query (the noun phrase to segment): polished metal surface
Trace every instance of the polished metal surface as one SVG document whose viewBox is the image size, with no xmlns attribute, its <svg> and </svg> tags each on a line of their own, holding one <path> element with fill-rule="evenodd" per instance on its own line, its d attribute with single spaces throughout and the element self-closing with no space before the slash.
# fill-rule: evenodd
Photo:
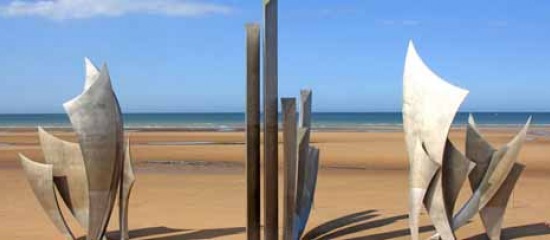
<svg viewBox="0 0 550 240">
<path fill-rule="evenodd" d="M 130 146 L 130 142 L 128 138 L 125 143 L 125 148 L 123 168 L 123 172 L 121 175 L 120 187 L 119 200 L 119 216 L 120 238 L 122 240 L 129 240 L 128 214 L 128 210 L 131 191 L 134 185 L 136 179 L 133 165 L 133 161 L 131 155 Z"/>
<path fill-rule="evenodd" d="M 68 226 L 60 210 L 57 199 L 53 180 L 54 178 L 54 172 L 52 164 L 44 164 L 35 162 L 20 154 L 20 161 L 29 183 L 36 197 L 44 210 L 52 222 L 60 232 L 64 235 L 65 239 L 73 240 L 75 238 Z"/>
<path fill-rule="evenodd" d="M 519 152 L 524 141 L 531 121 L 530 117 L 527 122 L 517 135 L 505 146 L 497 150 L 492 154 L 491 159 L 484 175 L 477 185 L 472 185 L 475 191 L 471 197 L 453 219 L 453 228 L 458 229 L 467 223 L 475 214 L 483 209 L 494 196 L 501 187 L 510 174 L 519 154 Z M 479 150 L 468 150 L 471 152 L 480 152 L 487 151 L 487 149 L 483 149 Z M 467 144 L 468 147 L 476 147 L 476 144 Z M 484 148 L 488 148 L 484 143 L 478 147 Z M 473 160 L 476 162 L 481 162 L 484 160 Z M 469 127 L 475 130 L 475 125 Z M 468 133 L 478 133 L 477 130 Z M 473 137 L 468 139 L 477 139 Z M 479 154 L 479 156 L 483 156 L 483 154 Z M 477 176 L 473 179 L 476 180 Z"/>
<path fill-rule="evenodd" d="M 445 199 L 445 204 L 448 216 L 453 216 L 454 212 L 455 205 L 459 194 L 469 174 L 475 166 L 475 164 L 464 156 L 453 144 L 450 140 L 447 140 L 447 145 L 446 143 L 443 161 L 442 172 L 443 188 L 443 192 Z"/>
<path fill-rule="evenodd" d="M 455 239 L 454 234 L 451 228 L 445 204 L 445 200 L 441 185 L 443 181 L 440 173 L 443 162 L 445 147 L 449 130 L 458 108 L 468 93 L 468 91 L 449 84 L 430 70 L 418 55 L 412 42 L 410 41 L 406 58 L 403 79 L 403 123 L 410 167 L 409 185 L 410 189 L 409 204 L 409 224 L 412 240 L 419 240 L 419 215 L 427 192 L 433 179 L 434 188 L 429 197 L 429 201 L 435 208 L 435 203 L 438 207 L 429 211 L 438 232 L 442 234 L 442 239 Z"/>
<path fill-rule="evenodd" d="M 525 167 L 523 164 L 515 163 L 510 173 L 502 185 L 493 197 L 487 204 L 480 212 L 480 215 L 488 236 L 490 240 L 501 240 L 501 234 L 503 219 L 506 209 L 509 200 L 517 181 L 519 178 Z"/>
<path fill-rule="evenodd" d="M 319 149 L 310 146 L 311 113 L 312 97 L 312 90 L 302 90 L 301 93 L 300 115 L 298 125 L 298 141 L 297 145 L 298 149 L 296 195 L 296 215 L 293 224 L 293 239 L 296 240 L 300 239 L 304 231 L 308 221 L 314 199 L 319 163 Z"/>
<path fill-rule="evenodd" d="M 113 92 L 107 68 L 105 65 L 101 70 L 96 80 L 80 95 L 64 104 L 64 108 L 68 114 L 73 127 L 78 137 L 88 178 L 89 194 L 89 223 L 87 240 L 99 240 L 103 236 L 113 208 L 124 156 L 122 119 L 118 102 Z"/>
<path fill-rule="evenodd" d="M 312 90 L 301 90 L 300 103 L 300 111 L 298 125 L 298 129 L 302 129 L 300 131 L 298 142 L 298 165 L 297 169 L 298 173 L 297 179 L 298 183 L 301 183 L 305 182 L 305 174 L 303 174 L 306 168 L 305 165 L 308 160 L 310 137 L 310 133 L 311 125 L 310 121 L 311 117 L 311 108 Z M 297 196 L 302 196 L 303 189 L 304 185 L 302 184 L 297 184 Z"/>
<path fill-rule="evenodd" d="M 264 1 L 264 53 L 264 129 L 264 202 L 264 240 L 278 240 L 279 221 L 278 218 L 278 100 L 278 4 L 278 0 Z"/>
<path fill-rule="evenodd" d="M 306 164 L 304 173 L 305 177 L 305 182 L 303 182 L 304 188 L 303 186 L 304 191 L 303 191 L 301 196 L 298 200 L 300 207 L 298 210 L 297 215 L 296 234 L 294 239 L 296 240 L 300 239 L 303 234 L 309 218 L 313 204 L 316 187 L 318 173 L 319 163 L 319 149 L 310 146 L 309 150 L 308 159 Z"/>
<path fill-rule="evenodd" d="M 449 140 L 447 140 L 441 169 L 437 173 L 428 190 L 425 198 L 424 203 L 432 221 L 438 233 L 440 234 L 445 231 L 451 231 L 446 233 L 447 237 L 454 237 L 451 226 L 451 219 L 456 201 L 460 191 L 468 175 L 474 164 L 470 161 L 460 152 L 454 146 Z M 443 195 L 442 201 L 438 201 L 438 198 L 434 198 L 434 196 Z"/>
<path fill-rule="evenodd" d="M 426 193 L 426 195 L 424 199 L 424 203 L 427 210 L 434 226 L 437 232 L 441 237 L 443 239 L 455 239 L 454 233 L 451 226 L 450 215 L 448 215 L 445 196 L 443 186 L 443 174 L 441 168 L 436 174 Z"/>
<path fill-rule="evenodd" d="M 117 193 L 119 197 L 121 239 L 128 239 L 128 206 L 130 194 L 135 180 L 135 176 L 131 159 L 129 141 L 124 148 L 122 118 L 118 102 L 112 88 L 108 71 L 105 65 L 99 72 L 89 59 L 85 58 L 86 75 L 84 89 L 80 95 L 64 104 L 65 109 L 78 138 L 78 143 L 74 143 L 58 138 L 39 127 L 38 133 L 46 164 L 34 163 L 21 155 L 21 161 L 27 173 L 33 189 L 44 208 L 58 229 L 70 239 L 74 238 L 60 211 L 55 193 L 55 189 L 59 190 L 61 198 L 77 221 L 88 233 L 86 238 L 90 240 L 106 240 L 105 231 L 111 215 Z M 50 194 L 46 189 L 51 185 Z"/>
<path fill-rule="evenodd" d="M 246 89 L 247 94 L 246 105 L 246 152 L 247 206 L 247 240 L 260 240 L 260 220 L 261 216 L 260 183 L 260 120 L 260 38 L 260 28 L 258 24 L 247 24 L 246 27 L 247 80 Z"/>
<path fill-rule="evenodd" d="M 312 90 L 310 89 L 302 89 L 300 92 L 300 109 L 298 127 L 311 128 L 311 114 L 312 94 Z"/>
<path fill-rule="evenodd" d="M 283 209 L 283 240 L 292 240 L 296 230 L 294 227 L 294 220 L 296 212 L 297 190 L 296 188 L 298 183 L 297 180 L 297 147 L 296 102 L 296 98 L 281 98 L 282 105 L 283 121 L 284 157 L 284 186 Z"/>
<path fill-rule="evenodd" d="M 99 79 L 100 72 L 97 68 L 91 61 L 90 59 L 86 58 L 84 59 L 85 63 L 85 79 L 84 90 L 87 90 L 95 81 Z"/>
<path fill-rule="evenodd" d="M 467 130 L 466 135 L 466 156 L 471 160 L 476 163 L 476 165 L 468 177 L 472 191 L 478 188 L 483 178 L 486 174 L 488 168 L 491 161 L 492 156 L 496 150 L 492 147 L 490 143 L 485 140 L 477 128 L 473 117 L 470 113 L 468 120 Z"/>
<path fill-rule="evenodd" d="M 314 198 L 319 165 L 319 149 L 310 146 L 311 108 L 312 90 L 302 90 L 300 100 L 300 117 L 297 125 L 296 112 L 296 98 L 282 98 L 283 113 L 284 161 L 284 176 L 283 229 L 283 239 L 288 240 L 297 240 L 301 238 L 307 223 L 311 210 Z"/>
<path fill-rule="evenodd" d="M 62 140 L 47 132 L 43 128 L 39 127 L 38 132 L 40 143 L 46 163 L 53 165 L 54 182 L 60 194 L 66 205 L 77 220 L 82 228 L 88 228 L 89 205 L 88 184 L 84 162 L 80 148 L 78 144 Z"/>
</svg>

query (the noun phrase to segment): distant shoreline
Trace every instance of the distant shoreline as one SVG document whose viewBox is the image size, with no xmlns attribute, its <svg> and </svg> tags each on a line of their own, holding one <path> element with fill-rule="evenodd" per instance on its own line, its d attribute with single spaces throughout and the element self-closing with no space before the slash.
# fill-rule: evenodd
<svg viewBox="0 0 550 240">
<path fill-rule="evenodd" d="M 125 126 L 125 131 L 136 132 L 241 132 L 245 131 L 245 126 L 233 127 L 203 127 L 195 126 L 191 127 L 157 126 Z M 385 125 L 375 124 L 373 125 L 364 125 L 360 127 L 350 126 L 312 127 L 312 131 L 327 132 L 398 132 L 403 130 L 402 125 Z M 488 129 L 497 130 L 501 129 L 506 130 L 517 129 L 523 126 L 522 124 L 477 124 L 478 128 L 483 129 Z M 0 128 L 0 132 L 21 132 L 36 131 L 39 126 L 10 126 L 9 127 L 1 126 Z M 59 131 L 72 131 L 72 126 L 49 126 L 40 126 L 48 130 Z M 534 131 L 538 129 L 543 130 L 550 130 L 550 124 L 531 124 L 530 131 Z M 466 124 L 456 124 L 451 127 L 451 130 L 462 130 L 466 128 Z M 280 131 L 282 131 L 282 126 L 280 126 Z"/>
<path fill-rule="evenodd" d="M 245 113 L 132 113 L 122 115 L 126 130 L 150 131 L 148 130 L 162 131 L 243 131 L 245 127 Z M 402 124 L 403 120 L 401 112 L 373 112 L 339 113 L 313 112 L 312 117 L 312 126 L 315 131 L 402 131 Z M 532 126 L 550 127 L 550 112 L 477 112 L 472 114 L 480 127 L 491 128 L 515 128 L 523 125 L 531 115 L 533 119 Z M 72 126 L 66 114 L 0 114 L 0 129 L 31 129 L 41 125 L 46 128 L 67 129 Z M 459 112 L 455 118 L 453 127 L 458 129 L 467 125 L 469 113 L 465 112 Z"/>
</svg>

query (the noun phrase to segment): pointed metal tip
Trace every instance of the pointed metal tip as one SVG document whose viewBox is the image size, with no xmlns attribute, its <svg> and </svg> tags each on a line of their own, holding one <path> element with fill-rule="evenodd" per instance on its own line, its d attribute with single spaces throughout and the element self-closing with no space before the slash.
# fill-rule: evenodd
<svg viewBox="0 0 550 240">
<path fill-rule="evenodd" d="M 96 72 L 98 71 L 96 66 L 94 64 L 88 57 L 84 57 L 84 61 L 86 70 L 86 72 Z"/>
<path fill-rule="evenodd" d="M 469 113 L 468 120 L 468 124 L 474 126 L 476 125 L 475 120 L 472 113 Z"/>
<path fill-rule="evenodd" d="M 36 166 L 44 167 L 48 168 L 49 167 L 53 168 L 53 165 L 51 164 L 44 163 L 38 162 L 28 157 L 21 153 L 18 153 L 19 158 L 21 163 L 24 167 L 27 166 L 33 165 Z"/>
<path fill-rule="evenodd" d="M 103 63 L 101 70 L 101 72 L 106 72 L 108 75 L 109 71 L 108 68 L 107 63 Z"/>
<path fill-rule="evenodd" d="M 530 127 L 532 120 L 532 116 L 529 116 L 529 117 L 524 125 L 521 130 L 522 135 L 523 134 L 526 134 L 528 130 L 529 126 Z"/>
<path fill-rule="evenodd" d="M 412 56 L 417 56 L 419 57 L 414 43 L 413 40 L 409 40 L 407 52 L 407 57 Z"/>
<path fill-rule="evenodd" d="M 414 42 L 411 38 L 408 43 L 408 47 L 410 50 L 410 48 L 414 49 L 415 47 Z"/>
<path fill-rule="evenodd" d="M 525 125 L 528 126 L 531 124 L 532 120 L 532 115 L 530 115 Z"/>
<path fill-rule="evenodd" d="M 532 118 L 532 116 L 529 116 L 529 117 L 525 124 L 520 131 L 521 132 L 517 134 L 519 135 L 523 135 L 522 136 L 523 139 L 527 134 L 529 128 L 531 124 Z"/>
</svg>

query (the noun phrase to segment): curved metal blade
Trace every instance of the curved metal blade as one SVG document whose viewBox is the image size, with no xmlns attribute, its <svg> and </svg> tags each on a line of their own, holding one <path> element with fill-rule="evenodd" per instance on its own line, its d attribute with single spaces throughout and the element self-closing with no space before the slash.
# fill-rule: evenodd
<svg viewBox="0 0 550 240">
<path fill-rule="evenodd" d="M 121 182 L 119 200 L 119 212 L 120 238 L 121 240 L 125 240 L 129 239 L 128 216 L 128 210 L 131 191 L 135 182 L 136 178 L 131 155 L 130 146 L 130 142 L 128 138 L 125 143 L 125 150 L 123 172 Z"/>
<path fill-rule="evenodd" d="M 470 186 L 473 191 L 478 188 L 481 181 L 485 175 L 491 161 L 492 156 L 496 150 L 491 144 L 484 139 L 477 127 L 475 123 L 474 117 L 470 113 L 468 120 L 467 130 L 466 135 L 466 156 L 477 164 L 468 177 L 469 177 Z"/>
<path fill-rule="evenodd" d="M 482 210 L 493 197 L 500 188 L 510 173 L 517 159 L 518 155 L 527 133 L 528 128 L 532 119 L 530 117 L 526 124 L 516 136 L 505 146 L 495 152 L 492 156 L 487 170 L 471 198 L 466 203 L 453 219 L 453 228 L 456 229 L 460 228 L 478 212 Z"/>
<path fill-rule="evenodd" d="M 315 192 L 318 173 L 319 161 L 319 149 L 313 147 L 309 147 L 309 152 L 307 161 L 303 172 L 305 181 L 302 183 L 304 191 L 303 191 L 301 196 L 299 196 L 297 200 L 299 203 L 299 208 L 297 208 L 297 214 L 295 227 L 297 235 L 292 239 L 300 239 L 304 231 L 308 221 L 312 207 L 314 199 Z"/>
<path fill-rule="evenodd" d="M 480 215 L 488 236 L 492 240 L 501 240 L 501 234 L 503 218 L 508 202 L 516 183 L 520 176 L 525 166 L 521 164 L 515 163 L 510 173 L 502 185 L 494 196 L 480 212 Z"/>
<path fill-rule="evenodd" d="M 29 183 L 36 197 L 50 219 L 59 231 L 64 235 L 66 239 L 75 239 L 62 214 L 58 204 L 53 181 L 53 166 L 50 164 L 44 164 L 33 161 L 21 154 L 19 154 L 20 160 Z"/>
<path fill-rule="evenodd" d="M 85 63 L 85 70 L 86 74 L 85 77 L 85 81 L 84 90 L 86 90 L 91 86 L 92 86 L 95 81 L 98 80 L 99 76 L 100 76 L 100 72 L 94 64 L 87 58 L 84 59 Z"/>
<path fill-rule="evenodd" d="M 84 162 L 80 148 L 77 143 L 68 142 L 58 138 L 39 127 L 38 130 L 41 148 L 44 154 L 45 162 L 53 166 L 53 173 L 55 184 L 64 202 L 83 228 L 88 228 L 89 205 L 88 184 Z"/>
<path fill-rule="evenodd" d="M 104 234 L 113 207 L 123 161 L 123 133 L 122 118 L 116 97 L 113 93 L 107 67 L 104 66 L 95 82 L 79 96 L 65 103 L 64 106 L 79 140 L 88 178 L 90 214 L 87 239 L 99 240 Z"/>
<path fill-rule="evenodd" d="M 410 41 L 405 63 L 403 82 L 403 123 L 410 165 L 410 173 L 409 182 L 411 195 L 409 203 L 410 213 L 410 218 L 409 222 L 412 240 L 419 239 L 418 230 L 418 218 L 423 200 L 431 182 L 438 169 L 442 164 L 445 145 L 449 131 L 455 115 L 459 107 L 468 93 L 468 91 L 455 86 L 448 83 L 431 71 L 417 54 L 414 44 Z M 443 191 L 435 191 L 431 201 L 444 204 Z M 445 220 L 451 218 L 445 212 L 439 212 Z M 451 228 L 447 227 L 446 232 L 451 233 Z M 438 179 L 437 184 L 443 184 Z M 442 225 L 450 225 L 443 222 Z"/>
<path fill-rule="evenodd" d="M 447 140 L 447 143 L 445 149 L 443 165 L 442 169 L 443 191 L 445 199 L 447 210 L 448 216 L 453 216 L 453 213 L 457 198 L 463 185 L 466 180 L 468 175 L 476 165 L 475 163 L 471 161 L 458 150 L 451 141 Z"/>
<path fill-rule="evenodd" d="M 428 190 L 424 203 L 435 226 L 439 235 L 444 239 L 450 239 L 454 238 L 451 221 L 453 215 L 453 211 L 457 198 L 469 172 L 472 168 L 473 163 L 467 159 L 463 154 L 459 152 L 449 140 L 447 140 L 443 161 L 443 166 L 434 179 Z M 436 196 L 443 196 L 443 198 L 436 198 Z"/>
</svg>

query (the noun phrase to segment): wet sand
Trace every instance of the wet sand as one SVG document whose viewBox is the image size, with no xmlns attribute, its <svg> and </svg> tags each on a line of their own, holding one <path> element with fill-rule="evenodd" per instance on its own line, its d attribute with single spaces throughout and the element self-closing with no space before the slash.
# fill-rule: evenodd
<svg viewBox="0 0 550 240">
<path fill-rule="evenodd" d="M 184 131 L 133 131 L 127 132 L 131 140 L 138 178 L 130 202 L 130 225 L 132 239 L 157 239 L 172 240 L 195 239 L 245 239 L 245 221 L 244 132 Z M 403 133 L 399 131 L 376 132 L 338 131 L 314 131 L 311 143 L 321 149 L 321 166 L 314 206 L 306 232 L 305 239 L 408 239 L 407 204 L 408 193 L 407 186 L 408 168 Z M 63 239 L 43 212 L 26 181 L 17 158 L 19 152 L 39 161 L 42 157 L 35 130 L 0 130 L 0 235 L 0 239 Z M 539 128 L 531 130 L 520 156 L 520 162 L 528 165 L 518 184 L 509 205 L 504 223 L 504 238 L 509 239 L 550 239 L 550 229 L 544 224 L 550 219 L 550 129 Z M 517 129 L 481 129 L 495 146 L 501 146 L 511 139 Z M 472 222 L 457 232 L 459 239 L 483 239 L 483 227 L 478 216 Z M 461 150 L 464 146 L 465 129 L 456 129 L 451 132 L 451 139 Z M 428 238 L 434 231 L 428 218 L 424 213 L 421 224 L 422 238 Z M 116 237 L 117 215 L 115 210 L 109 229 L 111 237 Z M 462 205 L 471 193 L 467 183 L 461 193 L 458 205 Z M 68 140 L 75 141 L 74 135 L 67 131 L 53 131 L 56 135 Z M 280 203 L 282 209 L 282 170 L 280 170 Z M 77 234 L 83 236 L 83 230 L 77 227 Z M 70 224 L 75 227 L 76 222 L 71 219 Z"/>
</svg>

